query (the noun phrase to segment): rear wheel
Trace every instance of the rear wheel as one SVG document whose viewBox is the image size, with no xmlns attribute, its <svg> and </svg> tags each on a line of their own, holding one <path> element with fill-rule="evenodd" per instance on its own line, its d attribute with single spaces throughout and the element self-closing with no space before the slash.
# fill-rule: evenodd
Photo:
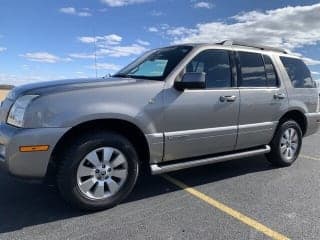
<svg viewBox="0 0 320 240">
<path fill-rule="evenodd" d="M 109 208 L 118 204 L 132 191 L 137 179 L 139 171 L 139 163 L 137 154 L 132 144 L 124 136 L 111 132 L 103 132 L 101 133 L 91 133 L 86 134 L 74 141 L 71 145 L 63 154 L 62 162 L 59 169 L 57 177 L 58 186 L 61 193 L 64 198 L 73 205 L 85 210 L 99 210 Z"/>
<path fill-rule="evenodd" d="M 292 120 L 287 121 L 282 123 L 277 130 L 271 143 L 271 152 L 266 155 L 268 160 L 274 165 L 279 166 L 290 166 L 297 158 L 299 154 L 301 148 L 302 142 L 302 132 L 299 124 Z"/>
</svg>

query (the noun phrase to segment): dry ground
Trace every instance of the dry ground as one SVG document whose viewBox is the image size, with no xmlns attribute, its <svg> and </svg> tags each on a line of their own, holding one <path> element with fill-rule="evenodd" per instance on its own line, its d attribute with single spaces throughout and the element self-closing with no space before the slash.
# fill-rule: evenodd
<svg viewBox="0 0 320 240">
<path fill-rule="evenodd" d="M 319 240 L 320 232 L 320 151 L 319 147 L 320 133 L 305 138 L 300 158 L 289 168 L 275 168 L 270 165 L 263 156 L 258 156 L 170 173 L 169 176 L 191 187 L 183 190 L 160 176 L 156 176 L 141 178 L 134 190 L 127 200 L 115 208 L 104 211 L 93 213 L 77 211 L 65 204 L 59 196 L 56 188 L 22 182 L 7 176 L 0 171 L 0 240 L 39 240 L 48 239 L 57 240 L 68 239 L 72 240 L 103 239 L 121 240 L 125 239 L 140 240 L 146 239 L 169 240 L 174 239 L 229 240 L 240 239 L 257 240 L 276 239 L 283 240 L 288 238 L 293 239 Z M 221 211 L 221 206 L 216 207 L 210 204 L 214 199 L 262 224 L 262 226 L 253 221 L 245 223 L 236 218 L 228 211 Z M 275 231 L 282 234 L 268 237 L 265 233 L 274 233 Z M 197 190 L 198 198 L 188 192 Z M 263 233 L 264 226 L 272 229 Z M 201 197 L 199 193 L 206 194 L 206 198 Z"/>
<path fill-rule="evenodd" d="M 0 101 L 4 100 L 8 92 L 8 90 L 1 90 L 0 88 Z"/>
</svg>

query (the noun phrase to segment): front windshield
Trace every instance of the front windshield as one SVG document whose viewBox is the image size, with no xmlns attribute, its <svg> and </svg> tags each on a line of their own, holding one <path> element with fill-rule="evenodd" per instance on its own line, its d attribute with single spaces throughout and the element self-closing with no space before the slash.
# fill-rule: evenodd
<svg viewBox="0 0 320 240">
<path fill-rule="evenodd" d="M 147 53 L 112 76 L 115 77 L 129 77 L 154 80 L 159 80 L 163 81 L 171 72 L 182 59 L 192 50 L 192 46 L 174 46 L 172 47 L 162 48 L 151 51 Z"/>
</svg>

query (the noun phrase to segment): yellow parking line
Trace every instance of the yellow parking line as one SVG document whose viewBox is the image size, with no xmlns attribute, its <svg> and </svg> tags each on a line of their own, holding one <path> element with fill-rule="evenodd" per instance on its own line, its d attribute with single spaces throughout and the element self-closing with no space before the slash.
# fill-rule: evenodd
<svg viewBox="0 0 320 240">
<path fill-rule="evenodd" d="M 310 156 L 302 154 L 300 156 L 303 158 L 309 159 L 313 160 L 320 161 L 320 158 Z"/>
<path fill-rule="evenodd" d="M 285 240 L 289 239 L 289 238 L 267 227 L 253 219 L 235 210 L 216 200 L 193 188 L 188 186 L 182 182 L 168 175 L 162 175 L 163 177 L 164 178 L 173 184 L 181 188 L 192 195 L 201 200 L 216 208 L 225 213 L 242 222 L 273 239 L 280 240 Z"/>
</svg>

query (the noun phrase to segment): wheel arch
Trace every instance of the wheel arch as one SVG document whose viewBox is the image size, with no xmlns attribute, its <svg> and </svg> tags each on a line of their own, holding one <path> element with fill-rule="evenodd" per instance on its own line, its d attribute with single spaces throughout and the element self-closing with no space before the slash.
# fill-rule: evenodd
<svg viewBox="0 0 320 240">
<path fill-rule="evenodd" d="M 85 132 L 96 130 L 101 130 L 117 132 L 127 138 L 134 146 L 137 152 L 144 171 L 149 171 L 148 165 L 150 158 L 150 154 L 149 145 L 146 137 L 143 132 L 139 127 L 132 123 L 126 120 L 120 119 L 99 119 L 97 120 L 92 120 L 81 123 L 73 127 L 66 132 L 59 140 L 55 146 L 52 152 L 47 171 L 46 177 L 47 181 L 51 182 L 54 181 L 61 158 L 59 156 L 64 150 L 64 149 L 72 139 L 76 137 Z"/>
<path fill-rule="evenodd" d="M 296 109 L 291 109 L 291 110 L 287 112 L 281 117 L 279 121 L 277 129 L 283 122 L 284 122 L 291 119 L 292 120 L 296 121 L 299 125 L 302 131 L 303 136 L 304 136 L 307 130 L 307 123 L 308 125 L 307 119 L 303 111 Z"/>
</svg>

